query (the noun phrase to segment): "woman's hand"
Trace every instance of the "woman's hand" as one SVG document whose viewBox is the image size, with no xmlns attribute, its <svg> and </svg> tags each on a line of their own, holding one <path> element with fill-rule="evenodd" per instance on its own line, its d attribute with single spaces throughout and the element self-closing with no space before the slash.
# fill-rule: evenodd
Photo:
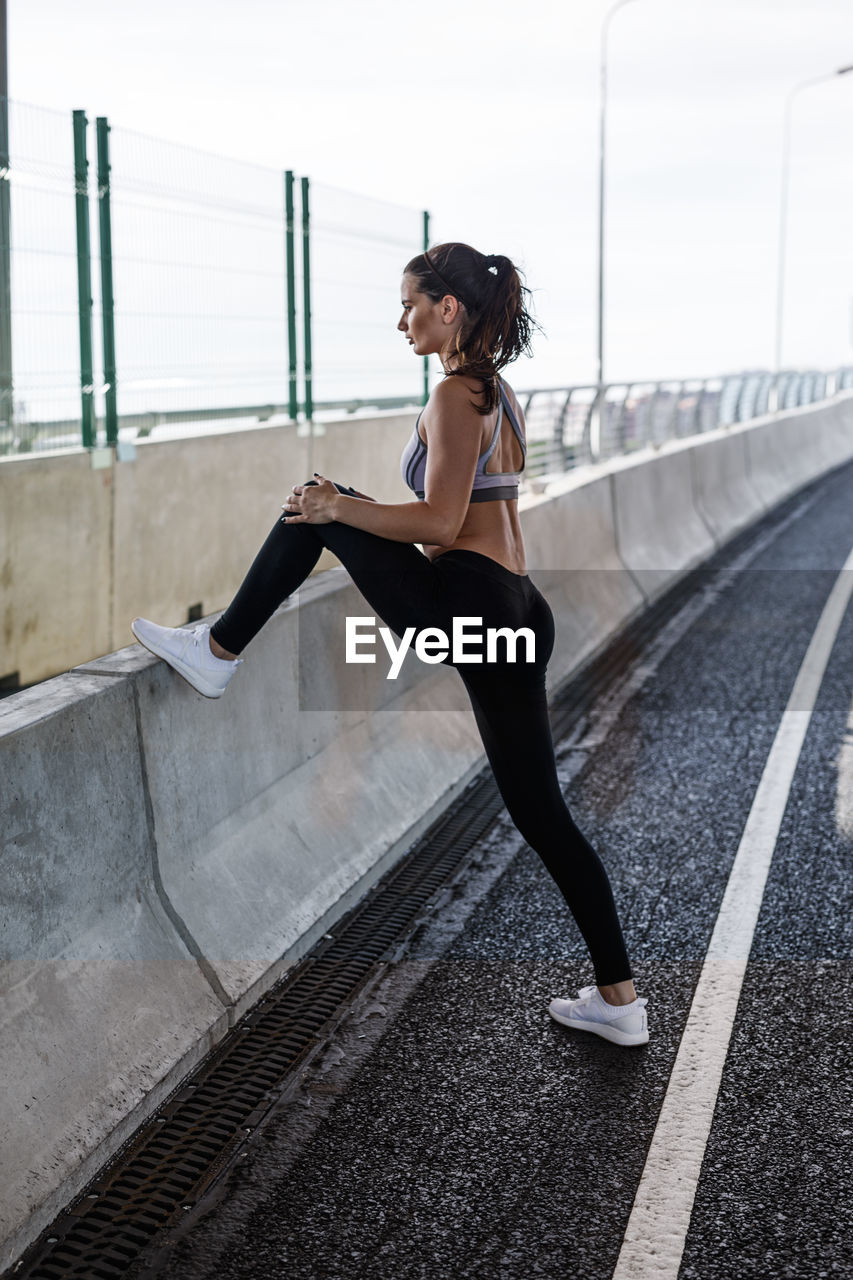
<svg viewBox="0 0 853 1280">
<path fill-rule="evenodd" d="M 286 501 L 281 507 L 284 513 L 283 520 L 287 523 L 298 523 L 323 524 L 336 520 L 335 503 L 339 495 L 335 485 L 315 472 L 316 484 L 302 485 L 294 485 Z"/>
</svg>

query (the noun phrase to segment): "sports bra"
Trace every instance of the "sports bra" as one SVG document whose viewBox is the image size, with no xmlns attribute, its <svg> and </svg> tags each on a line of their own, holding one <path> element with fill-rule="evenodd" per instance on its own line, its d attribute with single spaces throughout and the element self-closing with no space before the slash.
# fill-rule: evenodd
<svg viewBox="0 0 853 1280">
<path fill-rule="evenodd" d="M 518 482 L 526 462 L 526 442 L 503 386 L 499 381 L 500 398 L 496 426 L 488 450 L 478 458 L 470 499 L 471 503 L 518 498 Z M 420 501 L 425 499 L 425 479 L 427 446 L 418 433 L 418 426 L 423 410 L 421 410 L 412 435 L 401 456 L 401 473 L 404 481 Z M 521 445 L 523 458 L 521 470 L 517 472 L 486 474 L 485 467 L 496 447 L 503 423 L 504 410 Z"/>
</svg>

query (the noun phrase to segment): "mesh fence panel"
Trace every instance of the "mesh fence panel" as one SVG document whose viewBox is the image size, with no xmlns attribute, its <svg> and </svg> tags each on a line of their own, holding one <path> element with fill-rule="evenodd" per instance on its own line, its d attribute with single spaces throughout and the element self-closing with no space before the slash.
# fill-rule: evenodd
<svg viewBox="0 0 853 1280">
<path fill-rule="evenodd" d="M 109 129 L 109 198 L 118 434 L 123 440 L 223 429 L 276 412 L 285 418 L 290 403 L 287 296 L 285 173 L 119 129 Z M 81 445 L 81 363 L 73 115 L 9 103 L 13 408 L 0 403 L 0 452 Z M 294 191 L 295 297 L 299 405 L 306 402 L 305 359 L 313 353 L 313 403 L 322 418 L 325 406 L 420 402 L 424 367 L 394 330 L 400 313 L 399 282 L 403 265 L 422 248 L 422 212 L 319 184 L 310 184 L 311 350 L 306 340 L 301 185 L 297 178 Z M 105 442 L 106 397 L 100 263 L 101 212 L 96 121 L 90 119 L 86 131 L 92 326 L 93 394 L 97 442 Z"/>
<path fill-rule="evenodd" d="M 423 364 L 396 330 L 401 313 L 400 282 L 404 265 L 423 249 L 423 214 L 417 211 L 312 182 L 310 188 L 311 220 L 311 274 L 313 309 L 314 404 L 349 400 L 381 401 L 395 398 L 413 405 L 419 403 L 423 386 Z"/>
<path fill-rule="evenodd" d="M 128 435 L 148 434 L 163 413 L 199 412 L 287 403 L 288 366 L 286 312 L 284 173 L 113 128 L 110 133 L 112 236 L 118 414 Z M 174 433 L 168 426 L 155 429 L 158 436 Z"/>
<path fill-rule="evenodd" d="M 0 455 L 80 445 L 80 370 L 74 182 L 74 147 L 71 115 L 11 101 L 9 105 L 9 270 L 11 318 L 11 345 L 13 381 L 11 422 L 7 411 L 0 423 Z"/>
</svg>

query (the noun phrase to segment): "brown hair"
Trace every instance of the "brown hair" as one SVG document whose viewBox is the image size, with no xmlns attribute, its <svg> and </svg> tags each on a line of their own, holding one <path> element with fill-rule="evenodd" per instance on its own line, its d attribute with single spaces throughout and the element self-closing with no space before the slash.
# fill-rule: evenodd
<svg viewBox="0 0 853 1280">
<path fill-rule="evenodd" d="M 474 404 L 479 414 L 486 416 L 498 405 L 497 372 L 524 352 L 529 354 L 533 330 L 539 327 L 526 310 L 525 295 L 529 293 L 512 261 L 503 255 L 485 255 L 466 244 L 451 242 L 435 246 L 411 260 L 403 272 L 415 278 L 419 292 L 438 302 L 449 293 L 464 305 L 466 314 L 456 336 L 455 353 L 458 358 L 457 367 L 447 371 L 448 376 L 472 376 L 483 379 L 485 405 Z"/>
</svg>

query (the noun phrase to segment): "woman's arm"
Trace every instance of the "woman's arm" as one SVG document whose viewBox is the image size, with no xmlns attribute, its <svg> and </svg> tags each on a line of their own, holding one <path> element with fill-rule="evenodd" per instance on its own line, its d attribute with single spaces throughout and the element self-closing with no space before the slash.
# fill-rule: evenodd
<svg viewBox="0 0 853 1280">
<path fill-rule="evenodd" d="M 328 480 L 313 486 L 294 486 L 295 500 L 289 504 L 300 507 L 300 514 L 287 513 L 287 522 L 324 523 L 335 520 L 396 541 L 446 546 L 455 541 L 468 509 L 481 441 L 482 420 L 470 403 L 472 391 L 461 378 L 449 378 L 434 389 L 422 419 L 428 444 L 424 500 L 397 504 L 369 502 L 340 493 Z"/>
</svg>

